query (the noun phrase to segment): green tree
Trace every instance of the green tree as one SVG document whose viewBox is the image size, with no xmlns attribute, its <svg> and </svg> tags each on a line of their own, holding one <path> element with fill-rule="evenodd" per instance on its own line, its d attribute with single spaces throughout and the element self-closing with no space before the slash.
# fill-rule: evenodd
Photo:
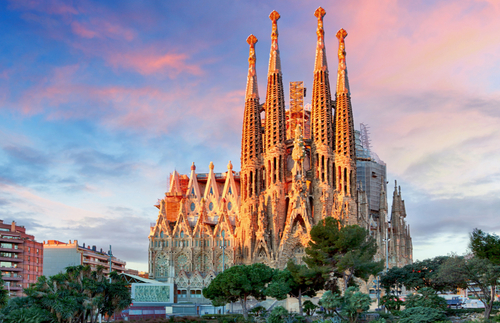
<svg viewBox="0 0 500 323">
<path fill-rule="evenodd" d="M 409 296 L 404 303 L 405 308 L 422 307 L 433 308 L 440 309 L 444 311 L 447 307 L 447 303 L 444 298 L 439 296 L 436 291 L 431 288 L 426 287 L 419 290 L 419 293 L 413 294 Z"/>
<path fill-rule="evenodd" d="M 111 281 L 106 280 L 103 298 L 104 298 L 103 305 L 100 310 L 100 314 L 109 316 L 107 322 L 108 322 L 113 314 L 117 311 L 122 310 L 126 308 L 130 305 L 132 301 L 127 281 L 123 280 L 117 272 L 112 272 L 110 275 Z"/>
<path fill-rule="evenodd" d="M 391 294 L 385 294 L 381 299 L 381 303 L 387 310 L 391 312 L 395 311 L 399 311 L 404 303 L 399 297 Z"/>
<path fill-rule="evenodd" d="M 20 317 L 37 312 L 41 318 L 48 316 L 53 318 L 55 322 L 62 323 L 85 322 L 96 322 L 99 314 L 111 314 L 114 310 L 126 308 L 131 302 L 130 293 L 126 285 L 115 272 L 111 273 L 112 282 L 103 274 L 103 267 L 99 266 L 94 272 L 89 266 L 74 266 L 67 268 L 66 273 L 61 273 L 48 278 L 41 276 L 35 284 L 25 290 L 26 297 L 20 298 L 14 302 L 10 302 L 3 312 L 6 316 L 6 320 L 16 321 Z M 45 319 L 39 322 L 45 322 Z"/>
<path fill-rule="evenodd" d="M 470 241 L 469 246 L 475 256 L 481 259 L 488 259 L 492 264 L 496 265 L 500 265 L 500 237 L 494 234 L 489 234 L 479 229 L 475 228 L 470 236 Z"/>
<path fill-rule="evenodd" d="M 8 290 L 4 288 L 4 282 L 0 275 L 0 309 L 4 307 L 7 303 L 9 299 Z"/>
<path fill-rule="evenodd" d="M 303 305 L 303 311 L 309 316 L 313 315 L 315 312 L 319 307 L 320 306 L 315 305 L 312 301 L 308 300 L 306 300 Z"/>
<path fill-rule="evenodd" d="M 337 293 L 333 293 L 330 291 L 326 291 L 323 295 L 319 303 L 329 313 L 334 313 L 339 316 L 342 320 L 352 322 L 357 322 L 360 315 L 368 310 L 372 301 L 368 295 L 360 292 L 356 287 L 351 286 L 347 288 L 343 296 Z M 340 309 L 340 312 L 337 310 Z"/>
<path fill-rule="evenodd" d="M 332 292 L 331 290 L 326 290 L 323 294 L 319 302 L 319 306 L 320 305 L 324 308 L 326 313 L 328 314 L 332 314 L 336 313 L 340 316 L 341 315 L 337 312 L 337 308 L 341 308 L 343 300 L 341 296 L 337 293 Z"/>
<path fill-rule="evenodd" d="M 377 262 L 372 261 L 377 249 L 376 241 L 369 234 L 367 230 L 356 225 L 352 225 L 342 226 L 340 222 L 333 218 L 329 217 L 324 219 L 312 228 L 310 233 L 311 239 L 306 250 L 307 256 L 303 259 L 310 268 L 324 268 L 330 273 L 333 280 L 330 281 L 329 288 L 335 291 L 337 278 L 343 278 L 344 290 L 353 282 L 352 278 L 357 277 L 367 281 L 370 274 L 374 275 L 382 270 L 383 266 L 383 261 Z"/>
<path fill-rule="evenodd" d="M 449 258 L 443 265 L 439 272 L 440 276 L 443 280 L 447 280 L 450 284 L 454 284 L 458 287 L 467 288 L 467 286 L 472 286 L 475 288 L 471 288 L 472 293 L 484 304 L 485 307 L 484 318 L 489 319 L 493 305 L 496 286 L 500 277 L 500 266 L 494 264 L 488 259 L 483 259 L 476 257 L 465 258 L 465 257 L 454 256 Z"/>
<path fill-rule="evenodd" d="M 274 276 L 272 281 L 269 285 L 265 292 L 267 296 L 271 296 L 280 300 L 285 299 L 288 295 L 297 299 L 299 303 L 300 315 L 303 315 L 302 300 L 302 296 L 314 297 L 319 290 L 323 289 L 325 282 L 323 272 L 317 268 L 309 268 L 305 265 L 295 264 L 293 260 L 289 260 L 285 269 L 277 272 Z"/>
<path fill-rule="evenodd" d="M 243 310 L 243 314 L 246 320 L 248 316 L 247 308 L 246 304 L 249 297 L 253 297 L 258 300 L 265 300 L 265 289 L 272 279 L 274 274 L 274 270 L 266 265 L 259 263 L 249 265 L 242 265 L 234 266 L 217 275 L 207 287 L 203 289 L 203 293 L 204 297 L 210 299 L 214 306 L 221 306 L 231 302 L 240 302 Z"/>
<path fill-rule="evenodd" d="M 437 291 L 446 291 L 455 289 L 457 287 L 448 280 L 444 280 L 438 275 L 441 265 L 450 257 L 446 256 L 441 256 L 430 259 L 427 259 L 410 264 L 403 267 L 402 268 L 394 267 L 390 269 L 382 275 L 380 281 L 382 286 L 389 292 L 399 291 L 402 285 L 409 289 L 417 290 L 417 291 L 423 288 L 431 288 Z"/>
<path fill-rule="evenodd" d="M 388 294 L 394 291 L 401 290 L 404 284 L 407 274 L 406 270 L 402 268 L 398 267 L 392 267 L 387 271 L 383 273 L 380 277 L 380 286 L 384 288 Z"/>
</svg>

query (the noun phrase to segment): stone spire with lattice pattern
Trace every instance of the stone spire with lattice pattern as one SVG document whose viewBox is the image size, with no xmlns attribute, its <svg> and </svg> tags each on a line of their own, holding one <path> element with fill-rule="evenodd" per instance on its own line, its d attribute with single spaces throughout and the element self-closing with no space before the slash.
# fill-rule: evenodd
<svg viewBox="0 0 500 323">
<path fill-rule="evenodd" d="M 249 61 L 249 65 L 245 103 L 244 117 L 242 135 L 241 162 L 242 168 L 242 172 L 248 168 L 253 170 L 252 176 L 254 176 L 255 171 L 259 171 L 262 163 L 262 141 L 261 124 L 259 100 L 257 85 L 255 46 L 258 40 L 254 35 L 250 35 L 246 40 L 250 46 Z M 256 188 L 248 187 L 247 183 L 243 183 L 242 192 L 243 199 L 255 192 Z M 254 185 L 257 181 L 252 180 Z"/>
<path fill-rule="evenodd" d="M 344 195 L 353 197 L 356 190 L 356 163 L 355 148 L 354 125 L 349 86 L 347 75 L 346 61 L 345 40 L 347 33 L 344 29 L 340 29 L 336 35 L 339 41 L 338 59 L 339 59 L 338 69 L 337 86 L 334 121 L 335 141 L 334 145 L 335 155 L 335 161 L 337 169 L 336 173 L 338 190 Z"/>
</svg>

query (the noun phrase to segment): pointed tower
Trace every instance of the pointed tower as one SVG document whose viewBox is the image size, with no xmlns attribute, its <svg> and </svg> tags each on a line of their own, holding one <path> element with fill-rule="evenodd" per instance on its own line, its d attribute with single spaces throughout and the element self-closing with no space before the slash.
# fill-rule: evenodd
<svg viewBox="0 0 500 323">
<path fill-rule="evenodd" d="M 343 220 L 350 224 L 356 224 L 356 193 L 356 161 L 355 150 L 354 125 L 346 63 L 345 38 L 348 34 L 344 29 L 340 29 L 336 35 L 339 41 L 338 59 L 339 57 L 338 72 L 336 94 L 334 122 L 335 140 L 334 147 L 335 153 L 336 181 L 335 181 L 339 196 L 342 200 L 343 214 L 348 218 Z"/>
<path fill-rule="evenodd" d="M 250 45 L 249 64 L 245 102 L 245 106 L 242 135 L 241 162 L 241 176 L 242 180 L 241 190 L 242 202 L 245 203 L 253 199 L 257 198 L 256 204 L 258 204 L 258 196 L 262 188 L 262 137 L 258 88 L 257 83 L 255 45 L 258 40 L 254 35 L 250 35 L 247 39 L 248 44 Z"/>
<path fill-rule="evenodd" d="M 311 121 L 312 137 L 312 145 L 311 149 L 313 182 L 314 212 L 313 216 L 316 223 L 324 217 L 331 214 L 333 191 L 334 186 L 333 183 L 333 143 L 332 104 L 329 80 L 329 75 L 326 56 L 326 51 L 324 39 L 323 18 L 326 13 L 324 9 L 320 7 L 314 12 L 318 20 L 317 35 L 317 44 L 314 71 L 313 91 L 312 100 L 312 117 Z"/>
<path fill-rule="evenodd" d="M 268 77 L 265 108 L 264 158 L 266 193 L 266 203 L 268 210 L 269 222 L 272 232 L 272 246 L 273 250 L 277 250 L 286 215 L 285 195 L 286 181 L 285 177 L 286 153 L 286 147 L 285 142 L 286 138 L 285 107 L 280 58 L 278 44 L 278 35 L 277 22 L 280 17 L 279 12 L 273 11 L 269 16 L 272 21 L 272 32 L 271 37 L 272 41 L 269 62 Z"/>
<path fill-rule="evenodd" d="M 249 55 L 249 66 L 245 99 L 245 106 L 242 135 L 241 162 L 240 184 L 241 192 L 241 206 L 240 219 L 241 225 L 237 233 L 238 238 L 237 242 L 240 249 L 241 257 L 247 261 L 251 256 L 255 230 L 252 229 L 255 223 L 253 218 L 257 211 L 259 203 L 259 195 L 263 188 L 263 183 L 262 134 L 259 99 L 256 70 L 256 64 L 255 45 L 258 40 L 253 34 L 247 38 L 247 42 L 250 46 Z"/>
</svg>

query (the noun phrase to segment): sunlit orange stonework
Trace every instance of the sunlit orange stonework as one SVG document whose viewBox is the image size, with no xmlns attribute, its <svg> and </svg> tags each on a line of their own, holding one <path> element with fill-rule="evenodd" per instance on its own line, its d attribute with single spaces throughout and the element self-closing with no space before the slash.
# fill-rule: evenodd
<svg viewBox="0 0 500 323">
<path fill-rule="evenodd" d="M 367 195 L 357 180 L 356 152 L 354 123 L 346 64 L 345 39 L 348 33 L 342 29 L 336 34 L 339 41 L 337 84 L 335 98 L 331 96 L 323 26 L 324 8 L 318 8 L 315 13 L 318 20 L 317 39 L 311 111 L 304 110 L 301 94 L 303 90 L 302 82 L 294 82 L 291 108 L 286 112 L 278 38 L 278 13 L 274 10 L 270 16 L 272 23 L 271 45 L 265 102 L 261 104 L 257 84 L 255 46 L 258 39 L 251 34 L 247 40 L 250 47 L 241 147 L 241 172 L 235 172 L 230 161 L 226 173 L 214 173 L 214 163 L 210 163 L 208 174 L 197 174 L 193 163 L 190 176 L 178 174 L 175 170 L 171 175 L 169 192 L 158 202 L 159 213 L 158 218 L 149 235 L 149 272 L 151 278 L 176 283 L 179 298 L 193 299 L 199 297 L 202 288 L 208 285 L 215 275 L 225 268 L 237 264 L 263 263 L 282 269 L 290 258 L 300 263 L 309 240 L 311 227 L 326 217 L 338 218 L 345 225 L 356 224 L 368 229 L 380 247 L 375 259 L 385 259 L 385 247 L 386 232 L 390 239 L 389 252 L 390 266 L 401 266 L 412 262 L 411 238 L 405 220 L 406 215 L 400 191 L 395 190 L 391 217 L 393 224 L 389 226 L 386 194 L 383 183 L 378 203 L 380 207 L 376 216 L 370 212 Z"/>
</svg>

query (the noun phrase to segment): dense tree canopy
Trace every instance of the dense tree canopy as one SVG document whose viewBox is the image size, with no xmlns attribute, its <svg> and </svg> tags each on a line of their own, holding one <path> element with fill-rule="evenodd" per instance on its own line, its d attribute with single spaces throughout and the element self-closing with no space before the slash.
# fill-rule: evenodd
<svg viewBox="0 0 500 323">
<path fill-rule="evenodd" d="M 272 282 L 266 290 L 266 295 L 279 299 L 285 299 L 288 295 L 298 299 L 299 303 L 300 314 L 303 315 L 302 300 L 302 296 L 314 297 L 319 290 L 323 289 L 325 282 L 323 272 L 317 268 L 309 268 L 305 265 L 294 264 L 293 260 L 289 260 L 285 269 L 281 271 L 277 271 L 273 278 Z"/>
<path fill-rule="evenodd" d="M 342 226 L 340 222 L 333 218 L 329 217 L 324 219 L 312 228 L 310 233 L 311 239 L 306 250 L 307 255 L 304 260 L 310 268 L 324 268 L 334 279 L 330 281 L 329 288 L 335 291 L 336 285 L 336 278 L 342 278 L 344 283 L 344 291 L 353 282 L 352 278 L 357 277 L 366 280 L 370 274 L 375 274 L 382 270 L 383 266 L 383 262 L 374 262 L 373 257 L 377 250 L 377 246 L 376 242 L 369 234 L 367 230 L 356 225 L 352 225 Z"/>
<path fill-rule="evenodd" d="M 39 317 L 39 322 L 55 322 L 62 323 L 85 322 L 97 322 L 99 314 L 111 316 L 116 311 L 128 307 L 131 302 L 131 297 L 126 282 L 115 272 L 110 273 L 111 281 L 104 275 L 102 266 L 98 266 L 94 272 L 89 266 L 74 266 L 67 268 L 66 273 L 61 273 L 48 278 L 41 276 L 35 284 L 25 290 L 26 297 L 11 299 L 8 304 L 1 312 L 6 315 L 4 322 L 20 322 L 23 317 Z"/>
<path fill-rule="evenodd" d="M 476 297 L 482 301 L 485 306 L 485 318 L 489 319 L 493 305 L 496 287 L 500 278 L 500 238 L 494 234 L 490 234 L 478 229 L 474 229 L 470 236 L 470 242 L 469 246 L 472 254 L 465 257 L 454 256 L 449 258 L 441 267 L 439 275 L 441 280 L 459 287 L 464 288 L 467 286 L 474 286 L 471 291 Z"/>
<path fill-rule="evenodd" d="M 4 282 L 0 275 L 0 308 L 2 308 L 7 304 L 8 298 L 8 290 L 4 288 Z"/>
<path fill-rule="evenodd" d="M 477 228 L 473 230 L 470 236 L 470 243 L 469 245 L 471 250 L 476 257 L 483 259 L 488 259 L 492 264 L 496 265 L 500 265 L 500 237 L 494 234 L 489 234 Z"/>
<path fill-rule="evenodd" d="M 382 286 L 388 291 L 392 292 L 401 290 L 401 286 L 404 285 L 407 289 L 418 290 L 425 287 L 431 288 L 437 291 L 444 291 L 456 289 L 456 286 L 448 281 L 444 281 L 437 276 L 441 265 L 450 257 L 446 256 L 440 256 L 431 259 L 427 259 L 422 261 L 418 261 L 400 268 L 394 267 L 383 274 L 380 281 Z"/>
<path fill-rule="evenodd" d="M 347 288 L 347 289 L 342 297 L 339 293 L 334 293 L 330 291 L 326 291 L 323 295 L 319 303 L 327 312 L 336 314 L 342 321 L 357 322 L 360 314 L 369 310 L 370 305 L 372 301 L 369 295 L 362 293 L 355 287 L 352 286 Z"/>
<path fill-rule="evenodd" d="M 260 263 L 249 265 L 239 265 L 231 267 L 216 276 L 212 281 L 209 286 L 203 289 L 203 296 L 211 300 L 214 306 L 221 306 L 227 303 L 240 301 L 244 315 L 246 319 L 248 315 L 246 304 L 248 297 L 253 297 L 258 300 L 265 300 L 265 290 L 267 286 L 271 281 L 275 272 L 272 268 Z"/>
</svg>

